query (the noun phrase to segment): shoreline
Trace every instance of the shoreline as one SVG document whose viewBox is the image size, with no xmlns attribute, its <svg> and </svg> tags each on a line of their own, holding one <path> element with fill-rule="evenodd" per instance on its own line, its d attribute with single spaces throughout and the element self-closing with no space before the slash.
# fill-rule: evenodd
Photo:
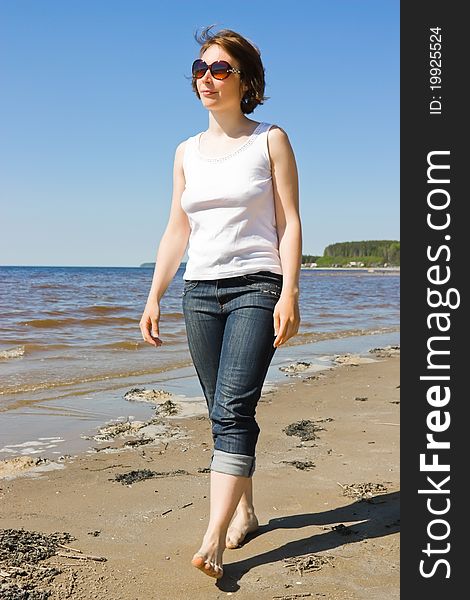
<svg viewBox="0 0 470 600">
<path fill-rule="evenodd" d="M 340 267 L 305 267 L 303 265 L 300 269 L 301 271 L 324 272 L 339 272 L 360 273 L 387 274 L 400 275 L 400 267 L 346 267 L 348 266 Z"/>
<path fill-rule="evenodd" d="M 165 393 L 175 403 L 181 415 L 189 417 L 205 413 L 206 404 L 192 363 L 186 366 L 155 374 L 132 378 L 112 390 L 99 390 L 87 393 L 86 403 L 79 395 L 75 401 L 65 392 L 63 399 L 57 398 L 50 402 L 50 410 L 47 401 L 38 402 L 40 413 L 35 415 L 35 403 L 25 405 L 18 410 L 0 412 L 0 427 L 5 431 L 0 449 L 0 469 L 5 460 L 23 456 L 40 456 L 56 462 L 63 463 L 63 457 L 92 452 L 93 438 L 106 425 L 123 421 L 141 422 L 151 420 Z M 294 337 L 291 342 L 276 351 L 263 386 L 263 392 L 283 383 L 287 379 L 282 368 L 291 362 L 311 360 L 313 371 L 330 367 L 334 355 L 344 353 L 366 353 L 375 346 L 399 344 L 399 327 L 384 330 L 362 330 L 321 333 Z M 129 392 L 137 388 L 157 391 L 153 398 L 128 400 Z M 18 439 L 18 430 L 23 438 Z"/>
<path fill-rule="evenodd" d="M 338 355 L 338 367 L 317 372 L 293 371 L 283 383 L 267 391 L 260 400 L 257 415 L 261 430 L 257 451 L 257 466 L 254 476 L 254 501 L 261 528 L 239 549 L 224 551 L 224 578 L 217 583 L 190 565 L 190 559 L 197 548 L 207 525 L 209 481 L 208 468 L 212 440 L 207 416 L 164 418 L 155 444 L 124 446 L 130 437 L 116 437 L 107 450 L 67 460 L 64 468 L 27 477 L 0 480 L 4 511 L 1 527 L 46 533 L 69 532 L 76 539 L 65 543 L 75 554 L 106 558 L 102 561 L 72 559 L 70 549 L 39 562 L 42 567 L 54 564 L 60 572 L 47 581 L 38 581 L 38 589 L 52 589 L 51 600 L 106 598 L 112 600 L 146 600 L 152 598 L 204 599 L 225 597 L 229 592 L 246 600 L 294 598 L 296 594 L 333 600 L 399 600 L 399 353 L 386 348 L 371 354 L 372 363 L 352 354 Z M 13 568 L 0 561 L 0 586 L 35 579 L 29 564 L 30 575 L 13 576 Z M 139 481 L 137 474 L 156 473 Z M 131 478 L 121 483 L 117 477 L 126 475 Z M 288 436 L 289 427 L 297 432 Z"/>
</svg>

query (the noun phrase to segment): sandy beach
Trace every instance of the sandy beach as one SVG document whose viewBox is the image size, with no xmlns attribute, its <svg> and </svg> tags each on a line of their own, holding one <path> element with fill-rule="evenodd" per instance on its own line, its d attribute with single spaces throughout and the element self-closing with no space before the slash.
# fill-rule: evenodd
<svg viewBox="0 0 470 600">
<path fill-rule="evenodd" d="M 212 444 L 209 421 L 203 412 L 196 416 L 166 415 L 163 406 L 153 421 L 96 443 L 97 452 L 72 457 L 64 456 L 54 464 L 34 456 L 0 461 L 0 597 L 6 599 L 53 600 L 201 600 L 231 597 L 261 600 L 305 598 L 336 600 L 398 600 L 399 595 L 399 352 L 394 348 L 370 353 L 370 359 L 351 356 L 337 357 L 337 366 L 315 374 L 295 368 L 277 388 L 264 392 L 256 412 L 261 431 L 257 449 L 257 467 L 254 477 L 254 502 L 260 526 L 238 549 L 227 549 L 224 554 L 224 577 L 216 582 L 189 564 L 198 549 L 208 521 L 209 467 Z"/>
</svg>

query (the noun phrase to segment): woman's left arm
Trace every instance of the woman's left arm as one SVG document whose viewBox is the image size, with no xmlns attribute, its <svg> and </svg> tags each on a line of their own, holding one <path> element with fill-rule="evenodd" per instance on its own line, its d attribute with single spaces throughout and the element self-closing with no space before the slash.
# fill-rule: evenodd
<svg viewBox="0 0 470 600">
<path fill-rule="evenodd" d="M 274 328 L 276 336 L 273 346 L 277 347 L 284 343 L 290 338 L 297 334 L 300 325 L 299 296 L 299 282 L 302 251 L 302 234 L 299 210 L 299 191 L 297 167 L 293 151 L 287 135 L 284 130 L 276 126 L 271 129 L 268 134 L 268 144 L 271 163 L 277 229 L 279 244 L 279 251 L 283 274 L 283 286 L 281 295 L 274 311 Z"/>
</svg>

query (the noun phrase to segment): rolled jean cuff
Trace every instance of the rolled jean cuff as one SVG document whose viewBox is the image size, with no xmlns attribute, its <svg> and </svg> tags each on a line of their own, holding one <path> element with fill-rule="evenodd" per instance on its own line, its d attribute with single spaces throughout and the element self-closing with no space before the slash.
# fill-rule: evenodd
<svg viewBox="0 0 470 600">
<path fill-rule="evenodd" d="M 212 457 L 211 470 L 237 476 L 251 477 L 253 475 L 256 465 L 256 458 L 252 456 L 226 452 L 218 449 L 214 449 Z"/>
</svg>

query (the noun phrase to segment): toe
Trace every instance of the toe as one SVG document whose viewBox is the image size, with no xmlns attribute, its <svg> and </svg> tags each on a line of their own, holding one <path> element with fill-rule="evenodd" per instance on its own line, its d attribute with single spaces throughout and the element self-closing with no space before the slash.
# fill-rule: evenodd
<svg viewBox="0 0 470 600">
<path fill-rule="evenodd" d="M 196 552 L 192 560 L 193 567 L 194 566 L 206 574 L 217 579 L 223 577 L 223 568 L 217 565 L 213 561 L 209 561 L 202 555 Z"/>
<path fill-rule="evenodd" d="M 242 541 L 244 537 L 239 531 L 233 531 L 228 535 L 226 537 L 226 547 L 232 549 L 239 547 L 239 546 Z"/>
<path fill-rule="evenodd" d="M 227 548 L 232 549 L 237 548 L 239 544 L 230 538 L 227 538 L 226 542 L 226 546 Z"/>
<path fill-rule="evenodd" d="M 214 565 L 215 577 L 217 578 L 221 578 L 223 575 L 223 567 L 216 565 Z"/>
</svg>

